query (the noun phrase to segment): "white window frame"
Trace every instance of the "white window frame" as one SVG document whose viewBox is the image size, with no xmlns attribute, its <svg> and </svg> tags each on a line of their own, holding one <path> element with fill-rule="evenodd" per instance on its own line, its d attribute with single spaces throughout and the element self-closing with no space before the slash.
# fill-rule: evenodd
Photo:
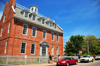
<svg viewBox="0 0 100 66">
<path fill-rule="evenodd" d="M 5 22 L 6 15 L 4 15 L 3 22 Z"/>
<path fill-rule="evenodd" d="M 56 50 L 56 54 L 59 55 L 59 46 L 57 46 Z"/>
<path fill-rule="evenodd" d="M 8 34 L 10 32 L 11 22 L 9 22 L 8 30 Z"/>
<path fill-rule="evenodd" d="M 35 21 L 36 21 L 36 15 L 32 15 L 32 20 Z M 35 16 L 35 20 L 33 20 L 33 16 Z"/>
<path fill-rule="evenodd" d="M 59 34 L 57 34 L 56 33 L 56 41 L 59 41 Z M 57 36 L 57 35 L 58 35 L 58 39 Z"/>
<path fill-rule="evenodd" d="M 26 54 L 26 42 L 21 42 L 20 54 Z M 22 43 L 25 43 L 25 53 L 21 53 Z"/>
<path fill-rule="evenodd" d="M 25 10 L 24 15 L 24 17 L 29 18 L 28 17 L 28 14 L 30 13 L 27 12 Z M 26 17 L 26 13 L 27 13 L 27 17 Z"/>
<path fill-rule="evenodd" d="M 51 40 L 55 41 L 54 40 L 54 34 L 55 33 L 51 32 Z M 53 36 L 53 40 L 52 38 Z M 52 34 L 53 34 L 53 35 L 52 36 Z"/>
<path fill-rule="evenodd" d="M 51 46 L 51 55 L 54 55 L 54 46 Z"/>
<path fill-rule="evenodd" d="M 37 37 L 36 36 L 37 33 L 37 28 L 36 27 L 32 27 L 32 37 Z M 33 28 L 36 28 L 35 35 L 35 36 L 33 36 Z"/>
<path fill-rule="evenodd" d="M 27 25 L 27 30 L 26 34 L 23 34 L 23 30 L 22 29 L 22 34 L 25 35 L 29 34 L 28 33 L 28 25 L 27 24 L 23 24 L 23 28 L 24 30 L 24 25 Z"/>
<path fill-rule="evenodd" d="M 1 35 L 2 37 L 3 30 L 3 26 L 1 29 Z"/>
<path fill-rule="evenodd" d="M 8 40 L 6 40 L 5 48 L 5 52 L 4 52 L 6 55 L 8 43 Z"/>
<path fill-rule="evenodd" d="M 46 39 L 46 30 L 43 30 L 43 33 L 45 31 L 45 38 L 43 37 L 43 39 Z M 43 34 L 44 34 L 44 33 Z"/>
<path fill-rule="evenodd" d="M 31 51 L 32 49 L 32 44 L 34 44 L 34 53 L 29 52 L 34 55 L 35 55 L 35 51 L 36 45 L 33 43 L 31 43 Z"/>
</svg>

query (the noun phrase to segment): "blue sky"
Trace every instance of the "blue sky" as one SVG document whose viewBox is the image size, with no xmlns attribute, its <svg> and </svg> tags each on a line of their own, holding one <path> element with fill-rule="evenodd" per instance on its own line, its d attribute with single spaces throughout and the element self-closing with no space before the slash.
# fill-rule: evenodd
<svg viewBox="0 0 100 66">
<path fill-rule="evenodd" d="M 30 8 L 30 5 L 35 5 L 39 7 L 38 13 L 39 13 L 47 17 L 49 17 L 56 22 L 57 22 L 58 25 L 62 28 L 64 33 L 63 38 L 63 40 L 64 44 L 63 42 L 64 46 L 68 40 L 69 40 L 70 36 L 74 35 L 78 35 L 78 34 L 87 36 L 88 35 L 94 35 L 98 38 L 100 38 L 100 0 L 16 0 L 16 3 L 20 4 L 28 8 Z M 11 1 L 9 0 L 0 0 L 0 18 L 1 18 L 3 11 L 5 2 L 7 1 Z"/>
</svg>

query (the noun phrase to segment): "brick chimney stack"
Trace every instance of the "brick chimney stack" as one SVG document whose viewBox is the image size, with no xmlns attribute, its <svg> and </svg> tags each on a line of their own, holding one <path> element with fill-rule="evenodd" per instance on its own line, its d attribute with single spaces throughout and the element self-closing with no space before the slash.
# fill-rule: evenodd
<svg viewBox="0 0 100 66">
<path fill-rule="evenodd" d="M 48 17 L 45 18 L 48 20 L 50 20 L 50 18 Z"/>
</svg>

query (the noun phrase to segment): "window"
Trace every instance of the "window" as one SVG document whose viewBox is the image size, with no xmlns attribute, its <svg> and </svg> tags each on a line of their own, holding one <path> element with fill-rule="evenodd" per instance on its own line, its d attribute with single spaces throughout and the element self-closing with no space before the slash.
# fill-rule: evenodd
<svg viewBox="0 0 100 66">
<path fill-rule="evenodd" d="M 56 24 L 54 24 L 55 29 L 56 28 Z"/>
<path fill-rule="evenodd" d="M 59 34 L 57 34 L 57 41 L 59 41 Z"/>
<path fill-rule="evenodd" d="M 5 53 L 4 51 L 5 55 L 7 51 L 8 40 L 6 42 L 5 49 Z"/>
<path fill-rule="evenodd" d="M 51 55 L 54 55 L 54 46 L 51 46 Z"/>
<path fill-rule="evenodd" d="M 27 35 L 28 25 L 24 24 L 23 25 L 23 34 Z"/>
<path fill-rule="evenodd" d="M 36 30 L 37 30 L 34 26 L 32 29 L 32 36 L 36 37 Z"/>
<path fill-rule="evenodd" d="M 32 20 L 36 21 L 35 20 L 36 16 L 34 15 L 33 14 Z"/>
<path fill-rule="evenodd" d="M 3 22 L 5 22 L 5 20 L 6 14 L 3 19 Z"/>
<path fill-rule="evenodd" d="M 46 39 L 46 32 L 47 31 L 43 30 L 43 39 Z"/>
<path fill-rule="evenodd" d="M 27 19 L 28 15 L 28 12 L 25 12 L 25 16 Z"/>
<path fill-rule="evenodd" d="M 36 14 L 37 10 L 35 7 L 35 12 Z"/>
<path fill-rule="evenodd" d="M 9 34 L 10 30 L 11 23 L 10 21 L 8 28 L 8 32 Z"/>
<path fill-rule="evenodd" d="M 27 43 L 23 42 L 21 44 L 21 53 L 24 54 L 25 54 L 26 50 L 26 44 Z"/>
<path fill-rule="evenodd" d="M 52 24 L 50 21 L 50 26 L 51 28 Z"/>
<path fill-rule="evenodd" d="M 52 31 L 51 36 L 51 40 L 54 40 L 54 33 Z"/>
<path fill-rule="evenodd" d="M 59 55 L 59 47 L 57 45 L 57 55 Z"/>
<path fill-rule="evenodd" d="M 2 37 L 3 30 L 3 26 L 1 29 L 1 35 Z"/>
<path fill-rule="evenodd" d="M 45 20 L 43 19 L 42 19 L 42 23 L 43 25 Z"/>
<path fill-rule="evenodd" d="M 35 54 L 35 44 L 31 44 L 31 54 Z"/>
</svg>

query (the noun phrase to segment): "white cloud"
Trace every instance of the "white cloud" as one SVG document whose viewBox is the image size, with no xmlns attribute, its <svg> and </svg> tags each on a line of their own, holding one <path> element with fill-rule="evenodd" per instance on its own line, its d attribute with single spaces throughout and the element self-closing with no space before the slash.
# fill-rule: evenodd
<svg viewBox="0 0 100 66">
<path fill-rule="evenodd" d="M 3 12 L 0 11 L 0 21 L 3 13 Z"/>
</svg>

